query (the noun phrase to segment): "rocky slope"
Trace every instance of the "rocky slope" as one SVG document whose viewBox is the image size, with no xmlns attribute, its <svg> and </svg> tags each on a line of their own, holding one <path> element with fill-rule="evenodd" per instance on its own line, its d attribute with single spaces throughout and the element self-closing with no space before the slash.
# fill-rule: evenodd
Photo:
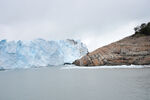
<svg viewBox="0 0 150 100">
<path fill-rule="evenodd" d="M 150 34 L 140 33 L 141 28 L 137 29 L 136 27 L 135 33 L 134 35 L 127 37 L 121 40 L 108 45 L 100 48 L 84 56 L 80 59 L 77 60 L 72 63 L 79 66 L 92 66 L 109 65 L 128 65 L 132 64 L 139 65 L 143 65 L 150 64 Z"/>
</svg>

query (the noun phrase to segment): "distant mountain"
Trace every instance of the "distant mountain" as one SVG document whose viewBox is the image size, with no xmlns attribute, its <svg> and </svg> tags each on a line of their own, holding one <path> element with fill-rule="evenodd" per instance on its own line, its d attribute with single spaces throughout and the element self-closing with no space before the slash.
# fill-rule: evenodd
<svg viewBox="0 0 150 100">
<path fill-rule="evenodd" d="M 92 52 L 91 52 L 84 56 L 80 59 L 74 61 L 73 64 L 80 66 L 93 66 L 110 65 L 129 65 L 133 64 L 138 65 L 145 65 L 150 64 L 150 22 L 146 24 L 145 23 L 138 26 L 134 28 L 136 33 L 131 36 L 125 38 L 121 40 L 110 44 L 103 47 L 99 48 L 96 50 Z"/>
</svg>

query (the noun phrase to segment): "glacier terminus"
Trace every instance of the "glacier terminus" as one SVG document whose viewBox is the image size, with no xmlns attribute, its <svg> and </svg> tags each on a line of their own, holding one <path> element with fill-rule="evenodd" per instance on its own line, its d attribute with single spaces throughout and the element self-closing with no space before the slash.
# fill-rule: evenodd
<svg viewBox="0 0 150 100">
<path fill-rule="evenodd" d="M 58 65 L 62 65 L 66 63 L 71 63 L 75 60 L 80 58 L 88 53 L 88 50 L 85 44 L 84 44 L 79 40 L 76 41 L 71 39 L 62 40 L 54 41 L 49 41 L 42 39 L 34 39 L 36 40 L 28 41 L 20 41 L 22 40 L 17 41 L 13 41 L 1 40 L 0 43 L 0 68 L 3 69 L 23 68 L 38 67 L 45 66 Z"/>
</svg>

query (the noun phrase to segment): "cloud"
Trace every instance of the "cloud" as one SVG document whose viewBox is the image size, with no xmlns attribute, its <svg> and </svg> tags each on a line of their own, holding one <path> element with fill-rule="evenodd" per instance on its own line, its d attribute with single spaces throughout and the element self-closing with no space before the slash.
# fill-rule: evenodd
<svg viewBox="0 0 150 100">
<path fill-rule="evenodd" d="M 150 8 L 149 3 L 150 5 L 150 0 L 123 0 L 125 1 L 119 0 L 20 0 L 0 0 L 0 39 L 5 38 L 11 40 L 17 40 L 21 39 L 22 40 L 39 38 L 50 39 L 48 40 L 55 39 L 65 39 L 67 38 L 80 39 L 87 44 L 89 48 L 97 48 L 103 44 L 103 45 L 119 39 L 124 36 L 131 34 L 132 30 L 130 26 L 134 27 L 133 25 L 139 24 L 143 22 L 147 22 L 150 17 L 150 13 L 148 13 Z M 109 36 L 113 36 L 110 39 Z"/>
</svg>

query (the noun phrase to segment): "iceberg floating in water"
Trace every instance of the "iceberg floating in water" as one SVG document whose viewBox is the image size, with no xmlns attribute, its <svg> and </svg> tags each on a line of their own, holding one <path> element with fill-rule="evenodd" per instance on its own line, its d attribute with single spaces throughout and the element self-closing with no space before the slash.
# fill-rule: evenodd
<svg viewBox="0 0 150 100">
<path fill-rule="evenodd" d="M 29 41 L 12 41 L 8 42 L 5 40 L 1 40 L 0 43 L 0 68 L 6 69 L 21 68 L 25 68 L 36 67 L 52 65 L 61 65 L 65 63 L 71 63 L 75 60 L 81 57 L 87 53 L 88 51 L 87 47 L 81 42 L 79 40 L 77 41 L 72 40 L 68 39 L 66 40 L 52 41 L 48 41 L 41 39 L 35 39 L 37 40 Z"/>
</svg>

